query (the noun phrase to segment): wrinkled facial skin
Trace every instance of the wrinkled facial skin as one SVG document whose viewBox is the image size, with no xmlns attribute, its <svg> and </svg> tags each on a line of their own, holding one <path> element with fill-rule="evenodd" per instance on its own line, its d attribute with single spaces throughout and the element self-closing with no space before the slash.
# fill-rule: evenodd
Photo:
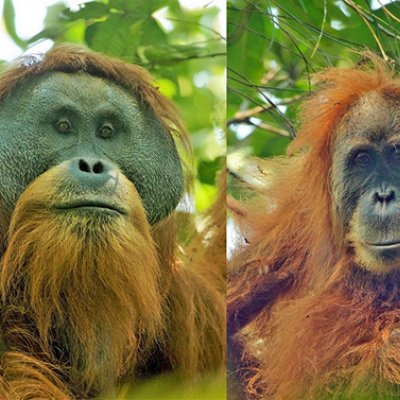
<svg viewBox="0 0 400 400">
<path fill-rule="evenodd" d="M 356 260 L 362 267 L 380 274 L 389 272 L 400 267 L 400 99 L 392 98 L 376 92 L 371 92 L 362 97 L 358 103 L 353 106 L 338 126 L 334 145 L 332 175 L 332 191 L 337 210 L 343 222 L 347 237 L 355 251 Z"/>
<path fill-rule="evenodd" d="M 156 223 L 176 208 L 182 194 L 184 185 L 180 159 L 172 138 L 164 131 L 151 110 L 147 109 L 123 88 L 109 81 L 82 73 L 72 73 L 52 72 L 29 80 L 7 96 L 0 107 L 0 169 L 2 173 L 0 181 L 0 191 L 4 207 L 11 213 L 19 196 L 34 179 L 52 167 L 70 159 L 79 159 L 88 160 L 89 169 L 95 166 L 96 161 L 115 164 L 135 186 L 141 198 L 150 223 Z"/>
</svg>

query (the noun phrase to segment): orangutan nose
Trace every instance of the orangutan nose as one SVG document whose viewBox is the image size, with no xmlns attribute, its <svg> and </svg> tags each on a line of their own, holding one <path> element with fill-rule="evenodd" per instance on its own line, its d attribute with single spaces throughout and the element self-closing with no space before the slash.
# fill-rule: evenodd
<svg viewBox="0 0 400 400">
<path fill-rule="evenodd" d="M 73 176 L 78 179 L 80 183 L 84 186 L 92 187 L 100 187 L 104 185 L 110 178 L 115 177 L 117 172 L 115 167 L 109 162 L 104 160 L 93 158 L 76 158 L 70 161 L 70 170 Z"/>
<path fill-rule="evenodd" d="M 382 190 L 378 192 L 375 193 L 375 195 L 376 201 L 383 204 L 384 203 L 388 204 L 390 202 L 395 199 L 395 194 L 394 190 L 386 189 L 388 190 Z"/>
</svg>

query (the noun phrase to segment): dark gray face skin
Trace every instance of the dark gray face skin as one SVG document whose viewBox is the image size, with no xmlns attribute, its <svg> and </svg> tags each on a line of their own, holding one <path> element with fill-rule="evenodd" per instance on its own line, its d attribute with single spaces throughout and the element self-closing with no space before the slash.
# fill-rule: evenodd
<svg viewBox="0 0 400 400">
<path fill-rule="evenodd" d="M 152 111 L 142 109 L 136 100 L 125 90 L 112 82 L 82 73 L 71 74 L 58 72 L 53 72 L 40 77 L 32 79 L 6 97 L 0 107 L 0 192 L 3 197 L 2 201 L 7 210 L 12 211 L 19 196 L 34 179 L 51 167 L 71 159 L 87 159 L 90 165 L 94 165 L 97 161 L 114 164 L 133 182 L 141 197 L 150 223 L 154 223 L 166 216 L 177 206 L 183 192 L 184 182 L 180 159 L 174 143 L 155 118 Z"/>
<path fill-rule="evenodd" d="M 340 216 L 344 223 L 344 229 L 355 249 L 357 261 L 366 268 L 380 273 L 384 273 L 400 266 L 400 100 L 387 98 L 378 93 L 373 92 L 364 96 L 348 113 L 341 122 L 337 130 L 333 155 L 332 186 L 334 199 Z"/>
</svg>

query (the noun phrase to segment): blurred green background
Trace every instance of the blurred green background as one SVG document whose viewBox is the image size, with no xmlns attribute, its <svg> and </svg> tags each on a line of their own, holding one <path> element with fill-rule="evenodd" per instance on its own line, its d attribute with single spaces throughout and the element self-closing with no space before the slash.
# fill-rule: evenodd
<svg viewBox="0 0 400 400">
<path fill-rule="evenodd" d="M 325 67 L 336 66 L 350 66 L 361 59 L 360 52 L 370 49 L 389 62 L 398 65 L 400 53 L 400 2 L 383 0 L 227 0 L 228 62 L 227 118 L 228 124 L 227 140 L 229 152 L 228 165 L 233 176 L 240 179 L 246 175 L 243 157 L 251 155 L 266 157 L 283 154 L 289 142 L 296 134 L 296 115 L 299 103 L 312 90 L 312 75 Z"/>
<path fill-rule="evenodd" d="M 222 159 L 225 153 L 226 47 L 225 39 L 226 17 L 226 5 L 224 0 L 205 1 L 183 0 L 144 0 L 109 0 L 84 2 L 65 0 L 65 3 L 48 0 L 34 1 L 2 0 L 3 16 L 0 39 L 2 43 L 0 54 L 3 63 L 16 56 L 26 53 L 44 51 L 58 43 L 75 43 L 144 67 L 154 75 L 162 93 L 171 99 L 179 109 L 188 128 L 193 151 L 195 212 L 201 212 L 211 204 L 216 194 L 215 177 L 222 164 Z M 162 376 L 150 381 L 138 382 L 123 387 L 117 399 L 175 399 L 212 400 L 225 399 L 225 374 L 207 377 L 194 385 L 181 383 L 177 376 Z M 39 6 L 47 7 L 43 25 L 37 23 L 34 16 Z M 39 26 L 38 31 L 30 35 L 20 33 L 31 23 Z M 5 45 L 13 50 L 6 53 Z"/>
</svg>

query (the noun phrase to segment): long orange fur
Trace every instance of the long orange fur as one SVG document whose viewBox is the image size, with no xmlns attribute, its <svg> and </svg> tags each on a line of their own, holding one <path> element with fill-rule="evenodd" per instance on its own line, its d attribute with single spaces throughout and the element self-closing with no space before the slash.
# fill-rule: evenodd
<svg viewBox="0 0 400 400">
<path fill-rule="evenodd" d="M 0 264 L 2 346 L 0 360 L 0 397 L 8 400 L 93 398 L 99 394 L 113 396 L 117 385 L 147 376 L 153 367 L 179 372 L 184 380 L 223 368 L 225 361 L 225 309 L 223 289 L 221 283 L 225 262 L 204 258 L 208 253 L 213 254 L 223 247 L 223 221 L 210 220 L 207 229 L 193 237 L 195 251 L 185 250 L 178 244 L 176 219 L 174 213 L 152 227 L 148 224 L 140 198 L 133 184 L 120 174 L 118 200 L 128 212 L 128 216 L 114 221 L 55 213 L 52 205 L 68 196 L 64 165 L 60 164 L 38 177 L 21 196 L 12 215 L 4 215 L 1 219 L 1 234 L 7 240 Z M 0 77 L 0 98 L 5 96 L 24 80 L 51 71 L 84 72 L 116 82 L 153 109 L 156 116 L 164 125 L 167 134 L 172 134 L 187 145 L 187 137 L 174 107 L 152 86 L 150 76 L 142 69 L 77 48 L 65 46 L 49 51 L 41 61 L 25 59 Z M 209 275 L 218 276 L 215 283 L 207 279 Z M 216 208 L 223 208 L 222 199 Z"/>
<path fill-rule="evenodd" d="M 329 69 L 316 76 L 322 87 L 305 101 L 301 114 L 302 128 L 289 148 L 288 157 L 257 162 L 265 185 L 256 197 L 241 206 L 235 203 L 234 216 L 248 242 L 237 251 L 232 260 L 228 281 L 228 319 L 233 353 L 237 351 L 235 368 L 244 381 L 247 398 L 284 400 L 321 399 L 355 399 L 388 398 L 398 392 L 395 384 L 400 384 L 400 341 L 396 333 L 400 323 L 400 310 L 399 273 L 395 272 L 388 276 L 376 276 L 355 266 L 333 203 L 330 184 L 332 146 L 336 125 L 355 102 L 368 91 L 375 91 L 400 100 L 400 81 L 375 57 L 373 68 Z"/>
</svg>

